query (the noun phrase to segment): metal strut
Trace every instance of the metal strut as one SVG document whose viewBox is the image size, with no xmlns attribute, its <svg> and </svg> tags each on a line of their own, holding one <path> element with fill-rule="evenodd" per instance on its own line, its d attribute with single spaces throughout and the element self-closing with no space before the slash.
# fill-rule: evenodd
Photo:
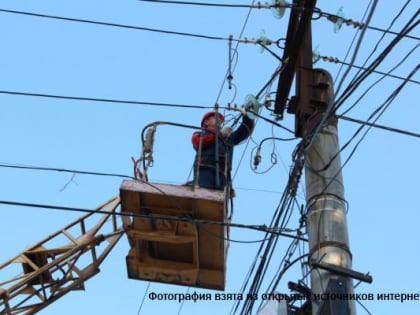
<svg viewBox="0 0 420 315">
<path fill-rule="evenodd" d="M 0 282 L 0 315 L 35 314 L 70 291 L 84 289 L 84 282 L 100 272 L 99 266 L 103 261 L 124 233 L 122 228 L 117 225 L 116 210 L 120 202 L 117 196 L 109 201 L 96 209 L 96 211 L 106 212 L 99 221 L 91 221 L 95 211 L 87 215 L 82 217 L 51 235 L 42 241 L 30 247 L 10 260 L 0 265 L 0 279 L 6 279 L 20 268 L 22 272 L 8 280 Z M 104 246 L 97 246 L 104 242 L 108 243 Z"/>
</svg>

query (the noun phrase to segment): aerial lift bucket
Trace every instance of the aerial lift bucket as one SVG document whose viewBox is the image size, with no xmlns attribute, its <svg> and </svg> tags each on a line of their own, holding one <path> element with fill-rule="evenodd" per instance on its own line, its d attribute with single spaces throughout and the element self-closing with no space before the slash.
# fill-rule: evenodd
<svg viewBox="0 0 420 315">
<path fill-rule="evenodd" d="M 131 181 L 125 180 L 120 186 L 121 211 L 123 215 L 124 228 L 128 237 L 130 248 L 126 261 L 129 278 L 220 290 L 225 290 L 225 276 L 228 242 L 227 211 L 225 193 L 221 191 L 165 184 L 153 184 L 137 180 Z M 203 223 L 203 221 L 211 221 L 211 223 Z"/>
</svg>

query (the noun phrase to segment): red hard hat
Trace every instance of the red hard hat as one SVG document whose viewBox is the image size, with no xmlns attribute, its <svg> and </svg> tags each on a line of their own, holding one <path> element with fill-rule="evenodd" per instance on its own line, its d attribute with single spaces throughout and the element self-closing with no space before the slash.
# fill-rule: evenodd
<svg viewBox="0 0 420 315">
<path fill-rule="evenodd" d="M 201 126 L 203 126 L 205 120 L 213 116 L 215 116 L 216 112 L 212 111 L 211 112 L 207 112 L 202 118 L 201 122 Z M 219 121 L 220 124 L 222 124 L 224 120 L 224 116 L 220 113 L 218 113 Z"/>
</svg>

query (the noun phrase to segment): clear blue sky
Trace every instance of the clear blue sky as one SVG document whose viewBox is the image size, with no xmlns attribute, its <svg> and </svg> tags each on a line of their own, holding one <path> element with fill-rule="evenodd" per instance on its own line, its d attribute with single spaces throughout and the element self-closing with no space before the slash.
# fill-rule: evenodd
<svg viewBox="0 0 420 315">
<path fill-rule="evenodd" d="M 185 36 L 51 19 L 0 12 L 0 26 L 2 37 L 0 91 L 9 91 L 93 98 L 206 106 L 211 107 L 217 102 L 222 106 L 232 102 L 242 106 L 247 94 L 256 94 L 269 80 L 280 61 L 254 44 L 239 44 L 233 65 L 234 90 L 222 84 L 228 68 L 228 41 Z M 351 157 L 351 151 L 360 139 L 360 135 L 342 152 L 342 162 L 350 158 L 343 171 L 346 198 L 349 204 L 348 223 L 354 270 L 373 275 L 373 284 L 360 284 L 354 291 L 360 293 L 419 293 L 420 261 L 418 225 L 420 221 L 418 190 L 420 142 L 418 137 L 372 128 Z M 168 107 L 17 96 L 0 93 L 0 122 L 1 164 L 36 166 L 132 175 L 131 157 L 140 154 L 140 133 L 145 125 L 158 120 L 197 125 L 206 109 Z M 248 9 L 163 4 L 138 1 L 6 1 L 1 2 L 0 9 L 21 11 L 226 38 L 238 38 L 246 21 Z M 277 164 L 263 174 L 256 174 L 251 168 L 253 150 L 260 141 L 271 136 L 289 138 L 292 134 L 259 119 L 251 141 L 235 149 L 235 165 L 238 169 L 233 182 L 237 192 L 233 222 L 243 224 L 269 224 L 287 181 L 292 154 L 297 142 L 267 142 L 262 154 L 261 172 L 270 168 L 271 152 L 277 153 Z M 31 171 L 0 167 L 0 200 L 78 207 L 93 209 L 117 194 L 121 178 L 77 175 L 72 180 L 72 173 Z M 126 279 L 125 259 L 129 246 L 124 236 L 103 264 L 100 273 L 86 283 L 86 291 L 71 292 L 39 314 L 137 314 L 148 283 Z M 41 209 L 0 205 L 1 227 L 0 263 L 7 260 L 83 214 Z M 155 165 L 149 172 L 150 180 L 156 182 L 183 183 L 189 177 L 194 153 L 190 143 L 191 130 L 164 126 L 158 128 L 155 144 Z M 387 77 L 368 89 L 381 75 L 372 73 L 339 109 L 339 114 L 356 104 L 347 116 L 365 121 L 403 81 L 397 78 Z M 332 24 L 324 17 L 313 22 L 313 43 L 323 56 L 331 56 L 349 62 L 354 53 L 356 29 L 345 26 L 336 34 Z M 419 134 L 418 83 L 409 82 L 376 122 Z M 233 305 L 232 301 L 187 302 L 182 306 L 177 302 L 152 301 L 146 297 L 140 314 L 229 314 Z M 238 293 L 260 244 L 231 242 L 228 256 L 226 293 Z M 405 38 L 392 50 L 377 70 L 385 73 L 401 63 L 391 74 L 405 78 L 418 65 L 419 27 L 410 34 L 417 39 Z M 272 40 L 286 38 L 289 10 L 282 19 L 275 18 L 269 10 L 252 10 L 243 32 L 245 38 L 258 38 L 263 32 Z M 316 6 L 323 12 L 335 14 L 342 5 L 346 18 L 362 22 L 370 0 L 335 1 L 319 0 Z M 383 32 L 368 29 L 353 64 L 362 66 L 373 50 L 369 65 L 396 35 L 388 34 L 374 50 Z M 375 301 L 362 302 L 371 314 L 413 314 L 419 309 L 420 301 Z M 370 25 L 382 29 L 387 29 L 406 1 L 379 1 Z M 264 291 L 278 269 L 278 265 L 290 243 L 290 239 L 280 238 L 260 293 Z M 410 0 L 407 7 L 390 29 L 398 33 L 418 9 L 418 3 Z M 263 239 L 264 233 L 233 228 L 230 235 L 233 240 L 249 241 Z M 359 125 L 339 120 L 339 144 L 345 144 L 355 133 Z M 336 80 L 336 88 L 346 70 L 342 65 L 320 61 L 315 66 L 328 70 Z M 277 291 L 288 293 L 287 282 L 302 279 L 301 268 L 297 264 L 282 279 Z M 151 283 L 149 292 L 186 293 L 188 288 Z M 342 93 L 358 70 L 353 68 L 337 94 Z M 294 230 L 298 225 L 298 214 L 296 209 L 287 227 Z M 280 123 L 290 129 L 294 128 L 293 116 L 288 115 Z M 305 204 L 304 184 L 298 190 L 298 203 Z M 281 57 L 284 52 L 272 45 L 272 50 Z M 357 314 L 368 314 L 359 304 Z M 271 119 L 270 112 L 263 110 L 261 115 Z M 228 2 L 248 4 L 250 0 Z M 411 80 L 420 81 L 417 73 Z"/>
</svg>

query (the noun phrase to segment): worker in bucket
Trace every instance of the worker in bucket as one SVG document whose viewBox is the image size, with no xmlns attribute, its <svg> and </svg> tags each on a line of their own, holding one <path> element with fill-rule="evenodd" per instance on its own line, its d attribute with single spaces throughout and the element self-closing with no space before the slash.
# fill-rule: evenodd
<svg viewBox="0 0 420 315">
<path fill-rule="evenodd" d="M 233 148 L 251 135 L 255 124 L 254 120 L 248 117 L 246 110 L 243 108 L 238 109 L 242 115 L 242 121 L 238 127 L 234 130 L 230 127 L 226 126 L 222 128 L 224 120 L 224 116 L 220 113 L 212 111 L 207 113 L 202 117 L 201 124 L 202 131 L 195 131 L 192 135 L 192 145 L 196 152 L 194 164 L 194 176 L 193 183 L 203 188 L 223 190 L 225 186 L 230 187 L 230 173 L 232 165 Z"/>
</svg>

